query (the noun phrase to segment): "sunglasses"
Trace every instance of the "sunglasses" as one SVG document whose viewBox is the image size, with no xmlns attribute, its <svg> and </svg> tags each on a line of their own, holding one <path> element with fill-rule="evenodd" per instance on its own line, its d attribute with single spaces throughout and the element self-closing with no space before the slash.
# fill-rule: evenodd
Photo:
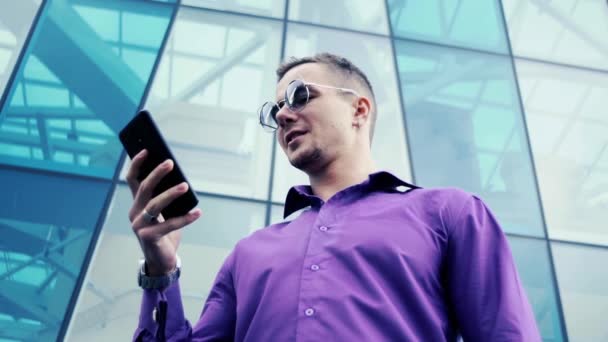
<svg viewBox="0 0 608 342">
<path fill-rule="evenodd" d="M 268 132 L 275 132 L 278 128 L 277 114 L 284 105 L 287 105 L 288 109 L 293 112 L 296 113 L 302 110 L 310 100 L 310 86 L 337 90 L 346 93 L 350 93 L 359 96 L 359 95 L 355 90 L 351 89 L 313 83 L 307 82 L 297 79 L 290 82 L 285 92 L 284 99 L 277 103 L 272 101 L 265 102 L 261 107 L 259 111 L 259 117 L 260 125 Z"/>
</svg>

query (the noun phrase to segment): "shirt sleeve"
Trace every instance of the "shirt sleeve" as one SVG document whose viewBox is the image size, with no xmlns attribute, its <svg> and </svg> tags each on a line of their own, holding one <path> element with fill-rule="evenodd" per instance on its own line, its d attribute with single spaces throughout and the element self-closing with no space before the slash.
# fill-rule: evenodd
<svg viewBox="0 0 608 342">
<path fill-rule="evenodd" d="M 232 275 L 234 252 L 228 256 L 217 275 L 198 321 L 193 328 L 185 316 L 181 296 L 180 286 L 178 281 L 163 290 L 154 290 L 148 289 L 144 290 L 140 311 L 139 324 L 133 337 L 133 341 L 156 341 L 160 339 L 168 341 L 233 341 L 236 319 L 236 301 Z"/>
<path fill-rule="evenodd" d="M 479 198 L 467 194 L 455 207 L 461 209 L 452 217 L 451 224 L 448 228 L 447 269 L 447 280 L 448 294 L 464 341 L 510 341 L 541 341 L 533 312 L 520 280 L 506 237 L 493 215 Z"/>
</svg>

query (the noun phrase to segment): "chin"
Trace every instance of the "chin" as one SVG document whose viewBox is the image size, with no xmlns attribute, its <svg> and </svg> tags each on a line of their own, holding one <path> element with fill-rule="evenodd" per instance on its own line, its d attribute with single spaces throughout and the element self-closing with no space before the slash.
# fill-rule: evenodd
<svg viewBox="0 0 608 342">
<path fill-rule="evenodd" d="M 306 150 L 297 150 L 288 158 L 292 166 L 293 166 L 305 172 L 315 169 L 321 164 L 322 159 L 322 154 L 321 149 L 317 148 Z"/>
</svg>

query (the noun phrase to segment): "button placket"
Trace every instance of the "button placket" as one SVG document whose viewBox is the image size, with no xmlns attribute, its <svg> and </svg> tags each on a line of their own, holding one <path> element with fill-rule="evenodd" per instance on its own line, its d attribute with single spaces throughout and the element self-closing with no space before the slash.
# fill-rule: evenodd
<svg viewBox="0 0 608 342">
<path fill-rule="evenodd" d="M 321 269 L 320 261 L 324 260 L 325 248 L 331 237 L 327 233 L 329 230 L 328 224 L 336 220 L 332 212 L 327 213 L 328 207 L 322 207 L 317 217 L 310 227 L 310 235 L 308 244 L 304 258 L 304 263 L 303 272 L 300 279 L 300 296 L 298 305 L 300 314 L 304 321 L 300 322 L 302 331 L 309 329 L 316 325 L 315 320 L 319 318 L 315 305 L 319 304 L 319 298 L 323 297 L 318 291 L 317 285 L 320 280 L 321 274 L 317 274 Z"/>
</svg>

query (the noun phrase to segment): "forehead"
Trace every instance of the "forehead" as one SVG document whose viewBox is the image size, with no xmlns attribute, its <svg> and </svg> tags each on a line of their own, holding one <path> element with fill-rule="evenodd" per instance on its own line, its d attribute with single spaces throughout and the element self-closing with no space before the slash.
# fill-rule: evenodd
<svg viewBox="0 0 608 342">
<path fill-rule="evenodd" d="M 315 63 L 307 63 L 296 66 L 289 70 L 277 84 L 276 93 L 276 98 L 279 99 L 283 97 L 286 89 L 290 82 L 296 79 L 302 79 L 308 82 L 323 84 L 332 84 L 331 79 L 333 74 L 326 65 Z"/>
</svg>

